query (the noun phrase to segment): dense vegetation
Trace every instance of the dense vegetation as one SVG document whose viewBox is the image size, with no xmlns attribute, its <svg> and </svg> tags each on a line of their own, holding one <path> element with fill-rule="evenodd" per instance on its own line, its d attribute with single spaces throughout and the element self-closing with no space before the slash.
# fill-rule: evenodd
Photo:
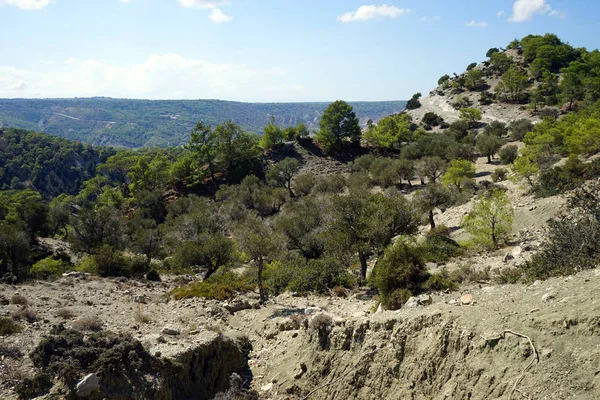
<svg viewBox="0 0 600 400">
<path fill-rule="evenodd" d="M 53 135 L 97 145 L 107 145 L 131 148 L 176 146 L 184 144 L 198 120 L 216 126 L 230 119 L 247 132 L 261 133 L 271 116 L 275 117 L 277 124 L 283 127 L 289 127 L 304 123 L 309 130 L 317 130 L 321 116 L 328 103 L 246 103 L 215 100 L 145 100 L 98 98 L 78 98 L 76 99 L 0 99 L 0 126 L 11 127 L 40 131 Z M 376 121 L 386 115 L 401 111 L 407 102 L 401 101 L 390 101 L 386 102 L 352 102 L 353 107 L 363 126 L 370 119 Z"/>
<path fill-rule="evenodd" d="M 6 281 L 55 276 L 70 268 L 106 276 L 157 277 L 156 271 L 202 272 L 206 279 L 173 291 L 175 297 L 204 296 L 223 299 L 257 287 L 262 301 L 281 291 L 341 293 L 359 283 L 377 287 L 382 303 L 389 308 L 399 308 L 409 296 L 430 290 L 445 290 L 455 285 L 447 275 L 429 274 L 425 262 L 443 262 L 473 249 L 480 251 L 495 250 L 506 243 L 512 228 L 513 209 L 501 182 L 508 177 L 509 169 L 499 169 L 487 180 L 476 183 L 474 157 L 483 155 L 491 164 L 498 159 L 515 173 L 510 177 L 525 183 L 540 196 L 580 187 L 584 180 L 600 176 L 600 163 L 579 160 L 600 150 L 600 102 L 590 102 L 589 93 L 582 96 L 579 107 L 563 116 L 549 115 L 535 126 L 528 120 L 482 124 L 480 110 L 460 103 L 461 119 L 449 124 L 431 112 L 426 124 L 416 125 L 407 113 L 388 115 L 377 123 L 370 121 L 362 133 L 353 106 L 339 100 L 326 107 L 314 140 L 308 136 L 305 124 L 283 128 L 272 117 L 266 124 L 262 138 L 229 120 L 214 127 L 203 121 L 195 124 L 185 147 L 139 151 L 92 148 L 30 132 L 9 130 L 8 148 L 30 165 L 51 170 L 68 181 L 71 172 L 79 179 L 57 190 L 36 182 L 37 167 L 11 173 L 10 184 L 0 194 L 0 275 Z M 572 241 L 596 229 L 598 222 L 597 188 L 579 190 L 571 205 L 574 212 L 550 223 L 551 234 L 540 255 L 514 273 L 513 279 L 533 279 L 581 269 L 583 262 L 598 260 L 597 239 Z M 436 213 L 474 198 L 473 207 L 460 224 L 472 237 L 466 244 L 452 241 L 449 228 L 436 223 Z M 303 153 L 349 160 L 348 173 L 318 176 L 302 170 Z M 82 258 L 78 265 L 70 265 L 67 255 L 44 252 L 38 241 L 43 235 L 64 238 Z M 551 73 L 572 64 L 584 51 L 570 52 L 570 46 L 557 43 L 552 51 L 566 51 L 565 59 L 547 67 Z M 518 68 L 499 51 L 490 51 L 493 64 L 503 76 Z M 529 59 L 530 38 L 518 43 L 525 59 Z M 22 143 L 51 143 L 56 151 L 44 153 L 42 145 L 18 146 Z M 79 170 L 68 163 L 84 164 L 81 153 L 90 159 L 90 166 Z M 431 226 L 426 237 L 416 235 L 420 224 Z M 516 101 L 522 95 L 509 89 L 505 101 Z M 526 146 L 521 150 L 506 141 L 523 139 Z M 235 266 L 245 266 L 243 275 L 230 272 Z M 560 156 L 570 156 L 565 164 L 554 166 Z M 8 171 L 7 165 L 14 161 L 12 155 L 0 166 Z M 369 275 L 369 260 L 378 261 Z M 440 126 L 440 132 L 432 133 L 431 126 Z M 576 249 L 575 243 L 585 246 L 585 252 Z M 457 80 L 443 77 L 442 84 Z M 479 87 L 477 78 L 468 85 Z M 15 175 L 21 184 L 12 185 Z M 411 199 L 404 194 L 415 191 Z"/>
</svg>

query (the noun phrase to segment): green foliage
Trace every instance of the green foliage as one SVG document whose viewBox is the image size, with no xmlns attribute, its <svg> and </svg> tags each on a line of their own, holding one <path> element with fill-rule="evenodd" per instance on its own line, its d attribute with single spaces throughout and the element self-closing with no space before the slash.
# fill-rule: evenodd
<svg viewBox="0 0 600 400">
<path fill-rule="evenodd" d="M 263 129 L 263 134 L 260 140 L 260 144 L 263 149 L 271 149 L 282 142 L 284 138 L 284 131 L 279 127 L 275 123 L 275 119 L 272 115 L 269 122 Z M 291 137 L 296 137 L 295 132 Z"/>
<path fill-rule="evenodd" d="M 424 213 L 428 214 L 429 222 L 432 229 L 436 227 L 433 214 L 433 210 L 439 207 L 442 211 L 452 204 L 453 200 L 453 197 L 449 189 L 444 185 L 440 184 L 430 183 L 423 189 L 415 193 L 414 200 L 413 200 L 416 207 Z"/>
<path fill-rule="evenodd" d="M 299 164 L 297 160 L 293 158 L 287 158 L 275 164 L 268 170 L 267 175 L 267 179 L 271 185 L 275 186 L 282 187 L 288 190 L 291 197 L 296 197 L 292 189 L 292 181 L 299 167 Z"/>
<path fill-rule="evenodd" d="M 490 48 L 486 53 L 486 57 L 489 58 L 490 58 L 495 54 L 500 52 L 501 51 L 497 48 Z"/>
<path fill-rule="evenodd" d="M 503 52 L 497 52 L 491 55 L 490 60 L 492 67 L 497 73 L 502 74 L 508 71 L 511 66 L 513 62 L 512 58 L 508 56 Z"/>
<path fill-rule="evenodd" d="M 21 332 L 23 329 L 21 325 L 13 320 L 13 319 L 5 317 L 0 317 L 0 336 L 6 336 Z"/>
<path fill-rule="evenodd" d="M 487 157 L 489 163 L 491 163 L 493 155 L 505 144 L 505 141 L 497 136 L 490 134 L 484 133 L 477 136 L 476 146 L 481 155 Z"/>
<path fill-rule="evenodd" d="M 527 133 L 533 130 L 533 124 L 530 120 L 526 119 L 519 119 L 511 122 L 508 128 L 510 132 L 510 136 L 512 140 L 516 140 L 520 141 L 524 139 Z"/>
<path fill-rule="evenodd" d="M 505 243 L 512 229 L 513 211 L 510 201 L 506 193 L 498 189 L 494 189 L 480 196 L 473 206 L 471 212 L 463 218 L 462 223 L 466 231 L 470 233 L 475 244 L 489 249 L 496 249 L 500 246 Z"/>
<path fill-rule="evenodd" d="M 494 135 L 498 137 L 503 137 L 507 135 L 508 134 L 508 130 L 507 125 L 503 123 L 498 121 L 493 121 L 486 126 L 485 125 L 484 132 L 487 134 Z"/>
<path fill-rule="evenodd" d="M 423 291 L 423 286 L 429 277 L 422 259 L 419 249 L 412 245 L 402 240 L 398 240 L 395 244 L 387 249 L 383 257 L 378 263 L 374 271 L 374 275 L 372 279 L 373 284 L 378 290 L 381 302 L 386 309 L 391 310 L 400 308 L 410 296 L 418 294 Z"/>
<path fill-rule="evenodd" d="M 519 70 L 519 69 L 515 64 L 511 64 L 507 71 L 503 74 L 501 79 L 497 86 L 494 89 L 497 94 L 503 101 L 514 102 L 521 102 L 524 98 L 524 91 L 529 85 L 527 76 Z"/>
<path fill-rule="evenodd" d="M 512 166 L 513 171 L 523 178 L 526 179 L 530 186 L 533 186 L 533 177 L 539 172 L 539 168 L 537 164 L 532 160 L 530 156 L 522 156 L 515 159 Z"/>
<path fill-rule="evenodd" d="M 283 136 L 285 140 L 289 141 L 293 141 L 308 138 L 310 134 L 309 130 L 303 122 L 300 122 L 297 126 L 293 127 L 288 127 L 283 130 Z"/>
<path fill-rule="evenodd" d="M 500 182 L 506 180 L 506 179 L 508 175 L 508 170 L 504 168 L 499 168 L 495 169 L 491 176 L 493 182 Z"/>
<path fill-rule="evenodd" d="M 73 250 L 83 252 L 94 255 L 101 246 L 106 245 L 116 248 L 122 248 L 125 244 L 125 228 L 122 217 L 120 214 L 110 207 L 104 207 L 99 209 L 86 208 L 82 208 L 77 215 L 72 215 L 71 220 L 71 228 L 68 239 L 72 246 Z"/>
<path fill-rule="evenodd" d="M 412 110 L 417 109 L 421 107 L 421 102 L 420 104 L 419 98 L 422 96 L 421 93 L 415 93 L 407 103 L 406 108 L 408 110 Z"/>
<path fill-rule="evenodd" d="M 305 173 L 297 175 L 293 183 L 292 188 L 294 192 L 297 196 L 305 196 L 309 194 L 312 190 L 316 183 L 316 175 L 309 173 Z"/>
<path fill-rule="evenodd" d="M 463 252 L 463 251 L 459 244 L 450 238 L 450 230 L 444 226 L 437 226 L 428 232 L 426 238 L 419 246 L 424 262 L 445 262 L 454 257 L 460 256 Z M 432 288 L 431 290 L 441 290 Z"/>
<path fill-rule="evenodd" d="M 485 84 L 484 74 L 481 70 L 477 69 L 470 69 L 466 74 L 464 80 L 464 86 L 468 89 L 472 91 L 482 89 Z"/>
<path fill-rule="evenodd" d="M 373 146 L 387 148 L 401 147 L 403 143 L 411 141 L 412 137 L 412 118 L 410 114 L 406 113 L 396 114 L 387 116 L 381 119 L 375 127 L 366 131 L 363 136 L 366 141 Z"/>
<path fill-rule="evenodd" d="M 200 297 L 217 300 L 227 300 L 232 298 L 241 293 L 248 292 L 254 290 L 256 286 L 249 277 L 240 276 L 232 272 L 227 273 L 215 274 L 201 282 L 194 282 L 188 285 L 174 289 L 169 293 L 177 299 Z"/>
<path fill-rule="evenodd" d="M 109 245 L 104 245 L 98 249 L 96 254 L 93 257 L 99 275 L 103 277 L 120 277 L 122 276 L 127 277 L 131 276 L 131 264 L 122 254 Z"/>
<path fill-rule="evenodd" d="M 461 108 L 460 111 L 460 119 L 465 121 L 468 122 L 470 127 L 474 127 L 477 123 L 477 122 L 481 120 L 482 116 L 482 111 L 476 108 Z"/>
<path fill-rule="evenodd" d="M 578 189 L 570 196 L 568 203 L 568 211 L 548 221 L 548 235 L 542 246 L 541 251 L 532 257 L 531 261 L 523 266 L 524 279 L 529 282 L 538 279 L 546 279 L 553 276 L 562 276 L 572 274 L 578 271 L 595 267 L 600 259 L 600 187 L 597 182 Z"/>
<path fill-rule="evenodd" d="M 511 164 L 515 161 L 519 154 L 519 150 L 517 146 L 515 145 L 509 145 L 502 148 L 499 153 L 499 156 L 502 164 L 507 165 Z"/>
<path fill-rule="evenodd" d="M 440 116 L 432 112 L 427 112 L 424 116 L 422 120 L 423 123 L 427 125 L 434 126 L 438 126 L 444 122 L 444 119 Z"/>
<path fill-rule="evenodd" d="M 451 161 L 446 169 L 446 171 L 441 178 L 442 182 L 448 185 L 454 185 L 460 190 L 462 185 L 469 181 L 474 181 L 476 170 L 475 165 L 471 161 L 467 160 L 460 159 L 456 159 Z"/>
<path fill-rule="evenodd" d="M 466 69 L 468 71 L 470 71 L 474 69 L 477 65 L 477 64 L 478 63 L 474 62 L 470 64 L 469 64 Z"/>
<path fill-rule="evenodd" d="M 66 271 L 67 267 L 63 261 L 55 259 L 51 257 L 47 257 L 33 264 L 29 272 L 32 275 L 42 279 L 59 277 L 63 273 Z"/>
<path fill-rule="evenodd" d="M 199 120 L 213 127 L 230 120 L 239 125 L 244 131 L 259 134 L 267 123 L 271 114 L 277 116 L 277 124 L 284 128 L 303 122 L 310 131 L 318 127 L 318 121 L 314 117 L 322 114 L 328 104 L 319 102 L 307 103 L 254 103 L 213 100 L 146 100 L 100 98 L 75 98 L 71 99 L 0 99 L 0 119 L 6 125 L 27 129 L 34 129 L 65 138 L 98 145 L 132 148 L 145 148 L 179 146 L 187 142 L 190 131 Z M 405 107 L 406 101 L 389 101 L 387 102 L 352 102 L 351 104 L 360 118 L 377 120 Z M 60 114 L 71 116 L 75 118 L 66 118 Z M 71 194 L 77 192 L 75 187 Z M 36 186 L 39 191 L 45 191 Z"/>
<path fill-rule="evenodd" d="M 446 74 L 441 77 L 440 77 L 438 81 L 438 85 L 442 85 L 446 82 L 450 80 L 450 76 Z"/>
<path fill-rule="evenodd" d="M 352 107 L 344 101 L 339 100 L 330 104 L 324 112 L 319 125 L 319 130 L 315 138 L 321 145 L 326 152 L 332 152 L 340 148 L 344 139 L 348 139 L 355 143 L 360 140 L 361 132 L 356 115 Z"/>
<path fill-rule="evenodd" d="M 96 148 L 76 142 L 20 129 L 0 128 L 0 140 L 2 151 L 0 151 L 0 190 L 32 188 L 41 193 L 46 198 L 58 196 L 62 193 L 69 194 L 76 194 L 80 189 L 82 182 L 92 177 L 95 173 L 96 167 L 105 161 L 110 155 L 114 154 L 114 149 Z"/>
</svg>

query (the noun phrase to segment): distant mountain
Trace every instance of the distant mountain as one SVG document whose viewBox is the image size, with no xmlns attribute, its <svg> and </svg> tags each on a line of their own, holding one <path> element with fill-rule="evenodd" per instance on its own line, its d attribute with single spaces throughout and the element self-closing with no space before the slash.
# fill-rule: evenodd
<svg viewBox="0 0 600 400">
<path fill-rule="evenodd" d="M 324 102 L 302 103 L 248 103 L 213 100 L 140 100 L 101 98 L 52 99 L 0 99 L 0 127 L 4 126 L 28 129 L 92 144 L 117 146 L 133 148 L 148 146 L 167 146 L 180 145 L 187 142 L 190 133 L 197 121 L 201 120 L 214 126 L 230 119 L 249 132 L 261 133 L 271 115 L 275 116 L 277 123 L 282 126 L 289 126 L 304 122 L 310 130 L 317 129 L 320 117 L 328 104 Z M 401 111 L 405 108 L 406 101 L 387 101 L 383 102 L 351 102 L 362 126 L 370 119 L 377 121 L 384 116 Z"/>
</svg>

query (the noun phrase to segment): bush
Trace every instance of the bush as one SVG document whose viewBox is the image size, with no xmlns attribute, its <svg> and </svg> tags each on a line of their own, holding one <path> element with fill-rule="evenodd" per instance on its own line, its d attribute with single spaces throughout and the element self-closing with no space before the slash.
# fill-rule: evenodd
<svg viewBox="0 0 600 400">
<path fill-rule="evenodd" d="M 103 277 L 131 277 L 131 266 L 127 259 L 118 251 L 112 247 L 104 244 L 98 251 L 98 253 L 93 256 L 98 274 Z"/>
<path fill-rule="evenodd" d="M 28 305 L 28 301 L 26 297 L 22 295 L 18 294 L 14 294 L 16 295 L 11 296 L 10 303 L 14 305 L 19 305 L 26 306 Z"/>
<path fill-rule="evenodd" d="M 436 273 L 431 275 L 423 285 L 423 288 L 428 291 L 437 291 L 437 292 L 456 289 L 456 283 L 439 273 Z"/>
<path fill-rule="evenodd" d="M 464 252 L 457 242 L 444 235 L 433 234 L 435 235 L 428 235 L 424 242 L 421 244 L 420 249 L 424 262 L 445 262 L 454 257 L 460 256 Z"/>
<path fill-rule="evenodd" d="M 519 150 L 517 146 L 515 145 L 509 145 L 504 147 L 500 150 L 498 154 L 503 165 L 507 165 L 512 164 L 519 154 Z"/>
<path fill-rule="evenodd" d="M 357 158 L 353 161 L 353 165 L 354 169 L 361 171 L 368 171 L 371 167 L 372 163 L 374 162 L 376 158 L 374 155 L 370 154 L 366 154 Z"/>
<path fill-rule="evenodd" d="M 432 112 L 427 112 L 424 116 L 422 120 L 423 123 L 427 125 L 433 126 L 437 126 L 444 122 L 444 119 L 440 116 Z"/>
<path fill-rule="evenodd" d="M 27 378 L 20 382 L 15 386 L 15 391 L 19 396 L 20 399 L 29 399 L 36 398 L 45 394 L 52 388 L 53 384 L 51 376 L 45 373 L 40 373 L 42 374 L 38 374 L 33 378 Z"/>
<path fill-rule="evenodd" d="M 423 289 L 423 285 L 429 277 L 424 264 L 420 250 L 416 247 L 402 240 L 398 240 L 394 245 L 388 248 L 374 270 L 372 280 L 379 292 L 381 302 L 385 308 L 390 310 L 397 309 L 411 296 L 420 293 Z"/>
<path fill-rule="evenodd" d="M 7 344 L 0 343 L 0 360 L 6 358 L 19 359 L 23 357 L 23 354 L 18 346 Z"/>
<path fill-rule="evenodd" d="M 146 274 L 146 279 L 149 281 L 156 282 L 160 282 L 161 280 L 161 278 L 159 272 L 153 269 Z"/>
<path fill-rule="evenodd" d="M 56 260 L 51 256 L 41 260 L 37 262 L 32 266 L 30 270 L 30 274 L 38 278 L 45 279 L 50 278 L 54 278 L 58 277 L 67 270 L 67 265 L 60 260 Z"/>
<path fill-rule="evenodd" d="M 265 276 L 268 288 L 276 294 L 282 293 L 285 289 L 302 294 L 311 292 L 324 294 L 334 287 L 351 287 L 354 283 L 353 277 L 343 266 L 340 262 L 334 259 L 318 259 L 308 260 L 299 257 L 299 258 L 288 260 L 285 264 L 280 262 L 271 263 L 268 267 Z"/>
<path fill-rule="evenodd" d="M 103 321 L 97 317 L 93 316 L 84 317 L 73 322 L 72 324 L 72 328 L 77 331 L 82 331 L 97 332 L 103 330 L 104 325 Z"/>
<path fill-rule="evenodd" d="M 297 175 L 294 181 L 293 185 L 293 189 L 294 193 L 298 196 L 309 195 L 316 183 L 316 179 L 317 179 L 315 175 L 311 173 L 301 174 Z"/>
<path fill-rule="evenodd" d="M 56 317 L 64 319 L 70 319 L 74 317 L 76 315 L 75 314 L 72 310 L 65 308 L 61 308 L 56 311 Z"/>
<path fill-rule="evenodd" d="M 7 336 L 12 334 L 21 332 L 23 330 L 22 326 L 13 320 L 9 318 L 4 317 L 0 317 L 0 336 Z"/>
<path fill-rule="evenodd" d="M 471 71 L 473 69 L 478 65 L 476 64 L 478 63 L 474 62 L 470 64 L 469 64 L 466 69 L 467 71 Z"/>
<path fill-rule="evenodd" d="M 550 107 L 546 107 L 544 108 L 539 110 L 538 113 L 539 117 L 543 119 L 548 118 L 557 119 L 560 113 L 558 109 L 556 108 Z"/>
<path fill-rule="evenodd" d="M 510 136 L 512 140 L 522 141 L 527 133 L 533 130 L 533 124 L 530 120 L 526 119 L 521 119 L 512 122 L 509 126 Z"/>
<path fill-rule="evenodd" d="M 489 105 L 493 103 L 494 99 L 494 97 L 490 92 L 486 91 L 482 91 L 480 94 L 479 101 L 480 105 Z"/>
<path fill-rule="evenodd" d="M 37 321 L 38 319 L 37 313 L 35 311 L 30 309 L 26 307 L 23 307 L 18 310 L 14 311 L 12 314 L 12 318 L 16 320 L 26 320 L 26 321 L 31 323 Z"/>
<path fill-rule="evenodd" d="M 500 182 L 506 180 L 508 174 L 508 170 L 504 168 L 498 168 L 496 169 L 495 169 L 491 176 L 493 182 Z"/>
<path fill-rule="evenodd" d="M 201 297 L 208 299 L 223 300 L 227 300 L 234 297 L 240 293 L 252 291 L 256 288 L 256 284 L 247 277 L 243 277 L 231 272 L 227 273 L 220 273 L 218 272 L 202 282 L 194 282 L 188 285 L 171 290 L 170 294 L 179 300 L 184 298 Z"/>
</svg>

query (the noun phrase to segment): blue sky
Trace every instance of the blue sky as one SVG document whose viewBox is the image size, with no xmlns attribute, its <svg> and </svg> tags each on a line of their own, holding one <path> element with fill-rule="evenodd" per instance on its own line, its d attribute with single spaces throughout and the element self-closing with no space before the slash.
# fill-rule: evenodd
<svg viewBox="0 0 600 400">
<path fill-rule="evenodd" d="M 102 96 L 159 99 L 187 99 L 210 98 L 245 101 L 278 101 L 391 100 L 406 99 L 418 91 L 426 94 L 443 74 L 463 71 L 470 62 L 483 60 L 488 48 L 506 46 L 512 39 L 530 34 L 555 33 L 576 47 L 598 48 L 600 2 L 593 0 L 391 0 L 380 2 L 369 0 L 7 0 L 0 0 L 0 97 L 79 97 Z"/>
</svg>

